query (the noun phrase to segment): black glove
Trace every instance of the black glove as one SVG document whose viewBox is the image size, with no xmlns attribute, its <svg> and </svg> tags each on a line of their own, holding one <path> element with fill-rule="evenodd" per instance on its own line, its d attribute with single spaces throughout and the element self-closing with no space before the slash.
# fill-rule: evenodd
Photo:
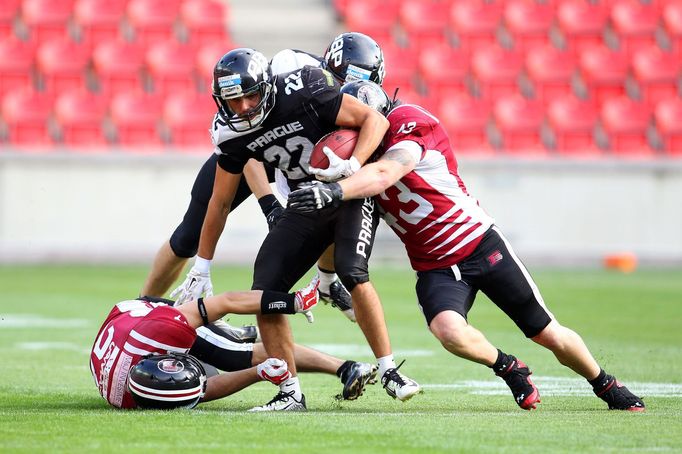
<svg viewBox="0 0 682 454">
<path fill-rule="evenodd" d="M 288 206 L 295 210 L 306 212 L 310 212 L 322 209 L 329 206 L 338 207 L 343 199 L 343 192 L 341 186 L 337 183 L 327 183 L 323 184 L 317 184 L 294 191 L 289 194 L 288 201 Z"/>
<path fill-rule="evenodd" d="M 269 230 L 271 230 L 276 224 L 283 213 L 284 212 L 284 208 L 273 194 L 268 194 L 257 200 L 267 221 Z"/>
</svg>

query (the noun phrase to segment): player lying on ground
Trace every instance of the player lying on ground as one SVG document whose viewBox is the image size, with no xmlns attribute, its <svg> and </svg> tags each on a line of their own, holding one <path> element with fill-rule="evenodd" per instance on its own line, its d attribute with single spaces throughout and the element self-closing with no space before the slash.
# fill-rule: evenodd
<svg viewBox="0 0 682 454">
<path fill-rule="evenodd" d="M 164 303 L 134 300 L 118 303 L 112 310 L 99 331 L 92 349 L 90 367 L 100 393 L 112 406 L 120 408 L 163 408 L 192 407 L 198 403 L 228 396 L 256 382 L 264 379 L 281 386 L 281 392 L 287 393 L 286 383 L 290 376 L 286 362 L 275 358 L 266 359 L 256 366 L 207 378 L 201 363 L 187 353 L 193 345 L 197 336 L 196 330 L 229 313 L 242 314 L 265 313 L 307 313 L 318 302 L 317 281 L 293 294 L 264 291 L 232 292 L 193 301 L 178 307 L 172 307 Z M 346 375 L 354 372 L 349 363 L 337 360 Z M 303 356 L 318 353 L 308 349 Z M 357 389 L 348 389 L 349 393 L 362 393 Z M 359 380 L 355 385 L 365 387 Z M 320 354 L 323 360 L 328 356 Z"/>
<path fill-rule="evenodd" d="M 417 272 L 416 290 L 419 304 L 431 331 L 446 350 L 458 356 L 488 366 L 508 384 L 518 405 L 524 409 L 533 409 L 540 400 L 538 390 L 530 379 L 531 371 L 523 362 L 493 346 L 482 333 L 467 322 L 467 316 L 479 289 L 510 317 L 527 337 L 550 350 L 561 363 L 587 379 L 597 396 L 606 402 L 610 409 L 643 411 L 645 407 L 641 400 L 600 367 L 579 335 L 560 324 L 546 306 L 534 281 L 492 219 L 468 192 L 458 173 L 457 162 L 446 133 L 438 119 L 419 106 L 407 104 L 392 108 L 387 116 L 390 126 L 378 151 L 379 161 L 364 166 L 353 175 L 336 183 L 329 183 L 293 191 L 289 197 L 289 206 L 304 212 L 319 210 L 355 198 L 374 196 L 385 213 L 384 218 L 403 242 L 412 266 Z M 370 82 L 356 82 L 343 86 L 342 91 L 365 101 L 371 100 L 389 102 L 382 88 Z"/>
</svg>

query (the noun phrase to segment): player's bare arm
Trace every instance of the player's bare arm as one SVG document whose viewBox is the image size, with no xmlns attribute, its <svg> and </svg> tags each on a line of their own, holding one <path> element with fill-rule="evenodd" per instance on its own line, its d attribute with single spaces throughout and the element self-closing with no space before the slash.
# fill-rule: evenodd
<svg viewBox="0 0 682 454">
<path fill-rule="evenodd" d="M 217 166 L 215 179 L 212 196 L 209 202 L 205 220 L 201 232 L 198 252 L 198 256 L 210 261 L 213 258 L 218 240 L 223 231 L 228 214 L 242 174 L 232 174 Z"/>
<path fill-rule="evenodd" d="M 255 159 L 250 159 L 244 167 L 243 172 L 249 187 L 254 195 L 259 199 L 268 194 L 272 194 L 272 190 L 263 164 Z"/>
<path fill-rule="evenodd" d="M 342 100 L 341 106 L 337 115 L 336 121 L 336 125 L 343 127 L 354 128 L 359 128 L 359 135 L 353 155 L 361 165 L 368 159 L 380 144 L 389 126 L 388 120 L 382 115 L 375 110 L 359 101 L 354 97 L 344 94 Z"/>
</svg>

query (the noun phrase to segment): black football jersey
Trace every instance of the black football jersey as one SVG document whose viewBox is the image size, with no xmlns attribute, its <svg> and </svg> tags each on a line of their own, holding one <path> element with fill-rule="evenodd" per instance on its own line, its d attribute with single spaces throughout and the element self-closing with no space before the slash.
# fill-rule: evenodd
<svg viewBox="0 0 682 454">
<path fill-rule="evenodd" d="M 296 189 L 300 183 L 315 180 L 308 172 L 310 158 L 314 145 L 321 137 L 337 128 L 335 122 L 341 103 L 340 85 L 329 72 L 317 67 L 306 66 L 298 70 L 278 75 L 275 84 L 276 90 L 274 107 L 266 119 L 259 127 L 243 132 L 236 132 L 231 129 L 216 115 L 212 127 L 212 135 L 220 167 L 230 173 L 241 173 L 246 162 L 251 158 L 267 163 L 283 172 L 291 189 Z"/>
</svg>

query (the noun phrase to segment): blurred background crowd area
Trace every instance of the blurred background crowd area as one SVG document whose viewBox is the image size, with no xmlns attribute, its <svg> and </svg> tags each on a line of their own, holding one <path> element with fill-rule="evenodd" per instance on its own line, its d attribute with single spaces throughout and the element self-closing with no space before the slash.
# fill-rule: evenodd
<svg viewBox="0 0 682 454">
<path fill-rule="evenodd" d="M 537 158 L 560 156 L 582 159 L 608 158 L 645 160 L 682 157 L 682 0 L 494 0 L 356 0 L 268 2 L 261 1 L 177 0 L 1 0 L 0 5 L 0 139 L 4 149 L 23 151 L 60 149 L 76 152 L 206 151 L 210 144 L 207 130 L 216 108 L 209 93 L 212 69 L 219 57 L 231 48 L 244 45 L 262 50 L 270 58 L 279 48 L 296 47 L 319 54 L 337 32 L 358 31 L 372 36 L 383 47 L 387 74 L 385 86 L 390 95 L 399 87 L 399 98 L 425 106 L 443 121 L 459 154 L 475 157 L 516 156 Z M 291 41 L 266 42 L 268 29 L 288 27 Z"/>
</svg>

